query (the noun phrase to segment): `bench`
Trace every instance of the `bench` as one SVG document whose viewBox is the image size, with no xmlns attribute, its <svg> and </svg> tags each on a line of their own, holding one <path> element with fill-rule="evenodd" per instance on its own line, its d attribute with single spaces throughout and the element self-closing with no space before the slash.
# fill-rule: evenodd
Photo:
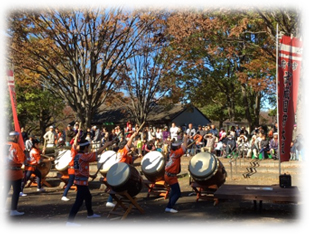
<svg viewBox="0 0 310 235">
<path fill-rule="evenodd" d="M 300 193 L 297 187 L 293 186 L 288 188 L 282 188 L 278 185 L 242 185 L 224 184 L 218 188 L 218 190 L 214 193 L 214 197 L 220 200 L 224 199 L 234 200 L 238 200 L 253 201 L 255 209 L 257 205 L 257 201 L 259 201 L 259 212 L 262 208 L 262 201 L 271 201 L 274 203 L 296 203 L 300 201 Z"/>
</svg>

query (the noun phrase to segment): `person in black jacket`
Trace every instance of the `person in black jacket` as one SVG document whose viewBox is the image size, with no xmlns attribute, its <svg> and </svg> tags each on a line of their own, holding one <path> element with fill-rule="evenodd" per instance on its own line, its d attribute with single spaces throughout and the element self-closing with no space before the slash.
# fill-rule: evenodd
<svg viewBox="0 0 310 235">
<path fill-rule="evenodd" d="M 259 143 L 259 153 L 261 153 L 263 157 L 261 158 L 266 159 L 268 158 L 269 144 L 269 139 L 267 139 L 266 134 L 264 130 L 261 130 L 260 133 L 261 141 Z"/>
</svg>

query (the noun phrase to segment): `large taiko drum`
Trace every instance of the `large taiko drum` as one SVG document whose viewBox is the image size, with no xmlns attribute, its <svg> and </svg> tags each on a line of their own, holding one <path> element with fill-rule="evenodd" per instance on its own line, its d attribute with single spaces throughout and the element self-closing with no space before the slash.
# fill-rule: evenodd
<svg viewBox="0 0 310 235">
<path fill-rule="evenodd" d="M 54 161 L 55 165 L 55 169 L 61 173 L 61 174 L 66 175 L 68 174 L 68 168 L 69 164 L 72 159 L 71 152 L 71 150 L 69 150 L 63 149 L 65 150 L 59 150 L 57 155 Z"/>
<path fill-rule="evenodd" d="M 37 169 L 41 172 L 41 176 L 43 180 L 46 177 L 50 170 L 52 166 L 52 162 L 50 161 L 44 161 L 44 159 L 48 158 L 44 156 L 42 156 L 43 162 L 42 162 L 37 165 Z"/>
<path fill-rule="evenodd" d="M 117 156 L 116 152 L 112 150 L 107 150 L 98 156 L 97 168 L 103 176 L 107 176 L 106 175 L 108 171 L 111 167 L 113 165 L 116 163 L 118 163 L 120 159 Z"/>
<path fill-rule="evenodd" d="M 151 151 L 148 153 L 142 158 L 141 163 L 141 169 L 143 173 L 148 180 L 152 182 L 155 182 L 160 180 L 164 180 L 165 166 L 165 159 L 162 153 L 157 151 Z"/>
<path fill-rule="evenodd" d="M 205 186 L 216 185 L 219 187 L 225 182 L 227 174 L 223 165 L 219 159 L 217 158 L 212 154 L 208 152 L 201 152 L 197 154 L 190 160 L 189 165 L 189 169 L 190 175 L 194 181 L 195 181 L 201 185 Z"/>
<path fill-rule="evenodd" d="M 126 163 L 120 162 L 118 162 L 111 166 L 106 175 L 107 183 L 111 188 L 113 190 L 116 192 L 120 192 L 127 191 L 128 194 L 133 197 L 138 194 L 141 190 L 143 186 L 142 182 L 142 178 L 140 174 L 136 168 Z"/>
</svg>

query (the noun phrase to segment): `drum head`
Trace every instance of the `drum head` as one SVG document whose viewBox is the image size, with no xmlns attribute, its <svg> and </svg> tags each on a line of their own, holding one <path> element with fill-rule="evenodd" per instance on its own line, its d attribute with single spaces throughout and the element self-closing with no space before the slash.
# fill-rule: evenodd
<svg viewBox="0 0 310 235">
<path fill-rule="evenodd" d="M 63 171 L 67 169 L 68 167 L 68 165 L 72 159 L 71 152 L 71 150 L 60 150 L 54 162 L 55 164 L 55 169 L 59 171 Z"/>
<path fill-rule="evenodd" d="M 107 173 L 111 166 L 120 161 L 119 160 L 117 157 L 116 152 L 111 150 L 108 150 L 103 153 L 99 155 L 97 165 L 98 170 L 100 167 L 100 172 L 103 173 Z M 103 165 L 101 164 L 104 163 Z"/>
<path fill-rule="evenodd" d="M 142 158 L 141 163 L 141 170 L 146 174 L 152 174 L 161 171 L 161 170 L 165 165 L 165 161 L 164 157 L 162 153 L 157 151 L 151 151 L 148 153 Z"/>
<path fill-rule="evenodd" d="M 107 178 L 107 182 L 110 186 L 115 187 L 121 186 L 127 182 L 130 177 L 130 168 L 128 164 L 122 162 L 118 162 L 111 166 L 107 173 L 106 178 Z"/>
<path fill-rule="evenodd" d="M 194 176 L 198 178 L 207 178 L 211 176 L 216 173 L 218 166 L 218 162 L 216 158 L 211 154 L 208 152 L 201 152 L 197 154 L 190 160 L 189 169 L 190 173 Z"/>
</svg>

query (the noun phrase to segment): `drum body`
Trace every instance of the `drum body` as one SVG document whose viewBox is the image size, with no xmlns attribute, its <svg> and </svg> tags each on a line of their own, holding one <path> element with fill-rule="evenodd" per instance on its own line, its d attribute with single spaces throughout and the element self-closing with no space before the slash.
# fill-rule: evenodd
<svg viewBox="0 0 310 235">
<path fill-rule="evenodd" d="M 143 173 L 148 180 L 152 182 L 155 182 L 160 180 L 164 180 L 165 166 L 165 159 L 162 153 L 157 151 L 151 151 L 148 153 L 142 158 L 141 163 L 141 169 Z"/>
<path fill-rule="evenodd" d="M 107 184 L 116 192 L 120 192 L 127 191 L 129 195 L 133 197 L 138 194 L 141 190 L 143 186 L 142 182 L 142 178 L 137 169 L 134 167 L 126 163 L 120 162 L 118 162 L 111 166 L 106 175 L 107 180 Z"/>
<path fill-rule="evenodd" d="M 219 187 L 225 182 L 227 174 L 223 165 L 218 158 L 217 158 L 212 154 L 208 152 L 201 152 L 197 154 L 190 160 L 189 167 L 189 171 L 192 178 L 199 184 L 205 186 L 216 185 Z"/>
<path fill-rule="evenodd" d="M 107 176 L 106 175 L 111 166 L 119 162 L 119 160 L 115 151 L 111 150 L 107 150 L 98 156 L 97 168 L 103 176 Z"/>
<path fill-rule="evenodd" d="M 71 150 L 63 149 L 64 150 L 59 150 L 57 155 L 54 161 L 55 165 L 55 169 L 61 173 L 63 175 L 67 175 L 68 173 L 68 166 L 70 162 L 72 159 L 71 154 Z"/>
<path fill-rule="evenodd" d="M 37 165 L 37 169 L 41 172 L 41 176 L 43 180 L 46 177 L 50 170 L 52 166 L 52 162 L 51 161 L 47 161 L 45 162 L 41 162 L 41 163 Z M 43 159 L 45 158 L 44 156 Z"/>
</svg>

